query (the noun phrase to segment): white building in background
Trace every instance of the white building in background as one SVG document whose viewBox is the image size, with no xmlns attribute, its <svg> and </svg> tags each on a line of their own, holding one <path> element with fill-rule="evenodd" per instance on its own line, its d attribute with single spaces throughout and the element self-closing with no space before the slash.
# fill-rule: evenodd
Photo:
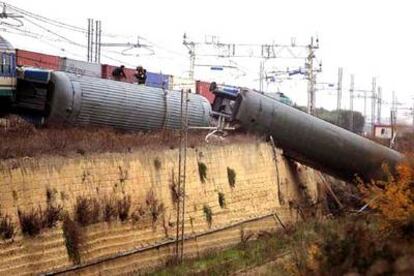
<svg viewBox="0 0 414 276">
<path fill-rule="evenodd" d="M 374 125 L 374 135 L 376 138 L 385 139 L 391 139 L 393 134 L 392 127 L 391 125 Z"/>
</svg>

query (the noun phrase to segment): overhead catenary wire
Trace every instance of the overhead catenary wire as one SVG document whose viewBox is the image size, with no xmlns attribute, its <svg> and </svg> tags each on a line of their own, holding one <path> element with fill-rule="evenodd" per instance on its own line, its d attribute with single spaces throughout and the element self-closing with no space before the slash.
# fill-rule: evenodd
<svg viewBox="0 0 414 276">
<path fill-rule="evenodd" d="M 85 33 L 87 32 L 86 29 L 76 26 L 65 23 L 36 14 L 17 7 L 5 2 L 1 1 L 0 0 L 0 4 L 2 4 L 14 11 L 26 16 L 43 22 L 52 25 L 74 31 Z"/>
<path fill-rule="evenodd" d="M 31 33 L 29 36 L 42 42 L 43 43 L 61 51 L 77 57 L 82 57 L 81 55 L 73 53 L 75 51 L 70 51 L 64 46 L 60 47 L 52 44 L 46 40 L 57 42 L 65 43 L 76 47 L 87 48 L 87 46 L 79 43 L 79 39 L 75 40 L 68 37 L 68 32 L 75 32 L 84 35 L 88 34 L 86 28 L 81 27 L 65 23 L 58 20 L 48 18 L 43 16 L 17 7 L 1 1 L 0 2 L 7 6 L 6 7 L 24 17 L 24 22 L 28 23 L 39 29 L 44 33 L 48 34 L 47 36 L 28 30 L 22 30 L 22 32 Z M 101 55 L 108 60 L 121 64 L 133 67 L 137 65 L 127 61 L 124 57 L 131 56 L 141 57 L 145 56 L 152 59 L 169 60 L 173 60 L 173 56 L 184 58 L 185 54 L 173 50 L 158 43 L 152 41 L 141 36 L 138 36 L 139 39 L 147 42 L 154 46 L 157 51 L 160 50 L 171 56 L 166 56 L 164 57 L 155 55 L 153 51 L 143 54 L 135 54 L 128 52 L 132 49 L 130 48 L 117 51 L 106 49 L 101 51 L 106 53 Z M 131 36 L 113 34 L 102 32 L 102 36 L 114 38 L 131 38 Z M 66 34 L 63 32 L 54 30 L 51 28 L 66 30 Z M 114 55 L 120 56 L 115 59 Z"/>
<path fill-rule="evenodd" d="M 35 22 L 35 20 L 56 27 L 65 29 L 71 31 L 75 31 L 83 34 L 87 34 L 87 30 L 83 28 L 76 26 L 64 23 L 60 21 L 54 20 L 16 7 L 4 2 L 0 2 L 16 12 L 25 16 L 24 19 L 27 22 L 48 33 L 60 38 L 64 42 L 68 43 L 72 45 L 84 48 L 87 46 L 68 38 L 65 36 L 60 34 L 41 24 Z M 107 52 L 123 56 L 130 55 L 124 52 L 130 49 L 127 49 L 120 52 L 115 51 L 105 50 Z M 125 62 L 106 55 L 102 55 L 104 57 L 114 61 L 122 63 L 127 63 Z M 117 37 L 121 37 L 120 35 L 116 35 L 112 34 L 102 33 L 102 36 Z M 175 52 L 163 47 L 157 44 L 157 47 L 169 52 L 171 53 Z M 144 38 L 139 36 L 139 38 L 148 41 L 148 40 Z M 146 55 L 152 55 L 155 53 L 151 52 Z M 32 38 L 36 38 L 36 35 L 32 35 Z M 132 66 L 132 64 L 128 64 Z"/>
<path fill-rule="evenodd" d="M 80 57 L 84 57 L 74 52 L 61 47 L 56 46 L 56 45 L 45 40 L 40 37 L 34 36 L 36 35 L 31 35 L 31 37 L 36 39 L 40 42 L 59 50 L 70 54 L 74 56 Z M 136 65 L 133 64 L 107 55 L 101 55 L 104 57 L 110 60 L 114 61 L 118 63 L 127 65 L 132 67 Z M 9 30 L 3 30 L 3 31 L 14 34 L 18 35 L 27 36 L 27 34 L 14 32 Z M 32 58 L 26 57 L 25 57 L 24 59 L 30 60 L 33 61 L 37 62 L 40 61 Z M 42 64 L 46 64 L 53 65 L 52 63 L 47 63 L 49 62 L 42 61 Z M 114 52 L 114 53 L 119 54 L 119 53 Z"/>
<path fill-rule="evenodd" d="M 25 18 L 25 20 L 46 32 L 56 36 L 60 38 L 60 41 L 59 39 L 55 39 L 47 38 L 39 34 L 37 34 L 33 32 L 25 30 L 20 30 L 21 32 L 25 32 L 26 34 L 30 34 L 31 37 L 36 39 L 41 40 L 45 43 L 44 39 L 48 39 L 53 41 L 55 42 L 59 42 L 59 41 L 68 43 L 75 46 L 83 48 L 86 48 L 87 46 L 80 43 L 74 41 L 47 28 L 29 19 Z M 102 56 L 110 60 L 114 61 L 118 63 L 125 64 L 129 66 L 134 66 L 134 64 L 129 63 L 119 59 L 112 57 L 108 55 L 102 54 Z M 115 54 L 121 55 L 123 54 L 115 51 L 111 51 L 109 50 L 110 53 Z M 49 45 L 55 47 L 53 48 L 57 48 L 58 47 L 49 44 Z M 67 52 L 72 54 L 74 54 L 69 51 L 64 50 Z M 76 56 L 80 56 L 81 55 L 75 54 Z"/>
<path fill-rule="evenodd" d="M 0 2 L 0 3 L 4 4 L 9 8 L 19 13 L 40 21 L 47 24 L 57 27 L 67 29 L 65 30 L 73 31 L 85 34 L 86 35 L 87 33 L 87 29 L 82 27 L 77 26 L 53 19 L 37 14 L 28 11 L 9 4 L 5 2 L 1 1 Z M 130 36 L 115 34 L 103 32 L 102 35 L 103 36 L 111 37 L 116 38 L 129 38 Z"/>
</svg>

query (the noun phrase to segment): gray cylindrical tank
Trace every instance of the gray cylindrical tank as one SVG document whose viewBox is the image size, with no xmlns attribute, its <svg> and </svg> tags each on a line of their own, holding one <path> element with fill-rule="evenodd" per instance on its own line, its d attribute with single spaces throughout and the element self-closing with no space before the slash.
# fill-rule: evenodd
<svg viewBox="0 0 414 276">
<path fill-rule="evenodd" d="M 48 111 L 48 121 L 59 122 L 64 122 L 76 125 L 103 125 L 122 129 L 139 130 L 146 130 L 167 128 L 176 129 L 180 127 L 180 118 L 181 96 L 180 92 L 171 91 L 139 85 L 109 80 L 75 75 L 62 72 L 52 72 L 51 81 L 48 91 L 47 107 Z M 209 101 L 200 95 L 189 94 L 188 110 L 189 126 L 208 126 L 211 109 Z"/>
<path fill-rule="evenodd" d="M 352 180 L 356 175 L 365 180 L 382 178 L 383 174 L 381 166 L 385 161 L 392 167 L 403 158 L 402 154 L 344 129 L 317 118 L 258 93 L 251 91 L 243 90 L 238 97 L 233 114 L 233 118 L 241 123 L 243 127 L 268 135 L 272 135 L 278 147 L 282 148 L 285 154 L 293 159 L 325 172 L 332 174 L 346 180 Z"/>
</svg>

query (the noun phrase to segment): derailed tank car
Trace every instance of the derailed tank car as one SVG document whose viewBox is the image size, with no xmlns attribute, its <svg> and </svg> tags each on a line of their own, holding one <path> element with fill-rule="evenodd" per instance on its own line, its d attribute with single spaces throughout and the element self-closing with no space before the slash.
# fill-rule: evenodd
<svg viewBox="0 0 414 276">
<path fill-rule="evenodd" d="M 246 129 L 267 135 L 272 135 L 278 147 L 282 148 L 286 156 L 317 169 L 339 177 L 346 180 L 353 180 L 356 175 L 366 180 L 382 178 L 382 164 L 386 163 L 392 167 L 403 159 L 403 155 L 398 152 L 369 140 L 365 138 L 279 102 L 262 94 L 243 89 L 238 95 L 232 110 L 232 120 L 238 122 Z"/>
<path fill-rule="evenodd" d="M 53 72 L 49 84 L 46 108 L 46 122 L 52 122 L 65 123 L 73 125 L 93 125 L 114 127 L 119 129 L 136 130 L 149 130 L 166 128 L 171 129 L 178 129 L 180 125 L 181 96 L 179 92 L 172 91 L 140 85 L 75 75 L 62 72 Z M 193 94 L 189 94 L 188 109 L 188 121 L 190 126 L 209 126 L 211 108 L 209 102 L 203 97 Z"/>
</svg>

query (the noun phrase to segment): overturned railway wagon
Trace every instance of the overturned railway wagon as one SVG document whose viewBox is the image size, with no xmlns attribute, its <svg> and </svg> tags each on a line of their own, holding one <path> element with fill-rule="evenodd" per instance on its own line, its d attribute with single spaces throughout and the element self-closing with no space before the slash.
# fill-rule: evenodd
<svg viewBox="0 0 414 276">
<path fill-rule="evenodd" d="M 75 125 L 98 125 L 130 130 L 146 130 L 167 128 L 176 129 L 180 127 L 181 96 L 179 92 L 172 91 L 140 85 L 75 75 L 63 72 L 52 72 L 47 94 L 46 111 L 46 121 L 59 123 L 63 122 Z M 209 102 L 203 97 L 195 94 L 189 94 L 188 109 L 188 121 L 190 126 L 208 126 L 211 109 Z"/>
<path fill-rule="evenodd" d="M 347 180 L 352 180 L 357 176 L 367 181 L 383 177 L 382 164 L 387 163 L 392 168 L 403 159 L 403 155 L 398 152 L 332 124 L 289 106 L 267 96 L 250 90 L 245 89 L 240 92 L 236 100 L 232 116 L 233 120 L 238 122 L 245 128 L 266 135 L 272 135 L 278 147 L 282 148 L 286 156 L 317 169 Z"/>
</svg>

